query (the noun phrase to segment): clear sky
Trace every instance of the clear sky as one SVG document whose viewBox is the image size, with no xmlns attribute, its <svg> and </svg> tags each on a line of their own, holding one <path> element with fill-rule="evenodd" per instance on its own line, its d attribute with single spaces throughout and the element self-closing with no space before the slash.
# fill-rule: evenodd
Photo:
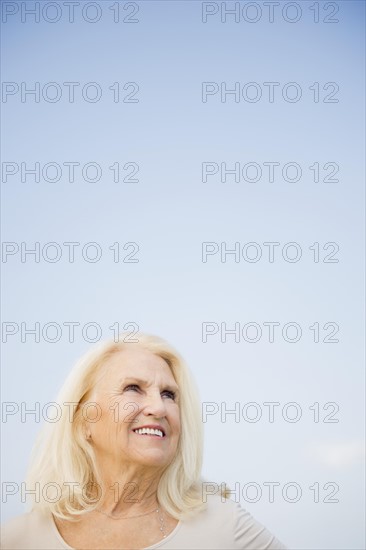
<svg viewBox="0 0 366 550">
<path fill-rule="evenodd" d="M 364 549 L 364 179 L 365 5 L 363 1 L 312 2 L 202 2 L 196 1 L 80 2 L 75 6 L 60 2 L 2 2 L 2 242 L 2 402 L 2 482 L 21 485 L 41 415 L 21 414 L 55 400 L 59 388 L 77 358 L 97 340 L 112 337 L 117 329 L 138 329 L 165 337 L 183 354 L 196 378 L 206 413 L 204 475 L 208 480 L 238 488 L 241 504 L 291 549 Z M 22 496 L 3 494 L 2 521 L 23 512 Z M 269 484 L 274 484 L 274 498 L 270 499 Z M 239 416 L 224 413 L 237 408 Z"/>
</svg>

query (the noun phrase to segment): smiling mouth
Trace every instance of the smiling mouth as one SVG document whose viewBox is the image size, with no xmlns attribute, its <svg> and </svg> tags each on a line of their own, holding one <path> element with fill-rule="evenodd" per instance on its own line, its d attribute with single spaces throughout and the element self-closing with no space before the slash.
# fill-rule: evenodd
<svg viewBox="0 0 366 550">
<path fill-rule="evenodd" d="M 161 439 L 165 438 L 165 435 L 163 431 L 158 429 L 142 428 L 144 429 L 140 429 L 132 430 L 135 434 L 143 436 L 147 436 L 156 438 Z"/>
</svg>

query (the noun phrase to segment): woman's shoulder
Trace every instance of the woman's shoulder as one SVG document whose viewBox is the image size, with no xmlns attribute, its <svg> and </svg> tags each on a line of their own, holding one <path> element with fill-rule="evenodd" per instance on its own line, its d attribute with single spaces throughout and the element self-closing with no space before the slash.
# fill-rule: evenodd
<svg viewBox="0 0 366 550">
<path fill-rule="evenodd" d="M 34 516 L 31 512 L 19 515 L 8 520 L 1 525 L 1 548 L 7 549 L 8 548 L 13 548 L 15 543 L 19 540 L 20 536 L 24 533 L 29 532 L 29 529 L 32 529 L 32 524 Z"/>
<path fill-rule="evenodd" d="M 53 545 L 58 542 L 54 532 L 50 515 L 34 510 L 9 519 L 1 527 L 1 548 L 5 550 L 11 550 L 15 549 L 30 550 L 36 549 L 41 550 L 53 548 L 64 548 Z"/>
<path fill-rule="evenodd" d="M 244 508 L 238 503 L 230 499 L 226 499 L 218 495 L 207 495 L 207 508 L 185 524 L 181 534 L 186 536 L 187 540 L 195 540 L 195 548 L 212 548 L 249 549 L 253 550 L 258 549 L 265 548 L 269 550 L 286 550 L 286 546 L 282 543 L 260 523 Z"/>
</svg>

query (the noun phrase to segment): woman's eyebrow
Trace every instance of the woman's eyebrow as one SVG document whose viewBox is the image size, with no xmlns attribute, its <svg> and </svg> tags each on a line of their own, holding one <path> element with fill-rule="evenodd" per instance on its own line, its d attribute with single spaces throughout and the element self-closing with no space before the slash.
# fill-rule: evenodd
<svg viewBox="0 0 366 550">
<path fill-rule="evenodd" d="M 141 385 L 145 385 L 147 384 L 146 380 L 134 377 L 128 377 L 121 379 L 121 383 L 132 382 L 136 382 Z M 178 386 L 173 386 L 169 384 L 164 384 L 164 389 L 167 389 L 174 392 L 179 393 L 179 389 Z"/>
</svg>

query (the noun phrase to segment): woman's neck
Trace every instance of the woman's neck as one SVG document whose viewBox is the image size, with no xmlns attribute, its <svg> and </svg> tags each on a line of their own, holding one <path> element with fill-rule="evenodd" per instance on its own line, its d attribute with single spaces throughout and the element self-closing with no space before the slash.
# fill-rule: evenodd
<svg viewBox="0 0 366 550">
<path fill-rule="evenodd" d="M 156 472 L 142 470 L 133 472 L 131 471 L 120 472 L 114 476 L 109 475 L 103 479 L 101 495 L 98 507 L 98 509 L 110 514 L 131 516 L 151 511 L 158 506 L 157 491 L 160 475 L 156 475 Z"/>
</svg>

